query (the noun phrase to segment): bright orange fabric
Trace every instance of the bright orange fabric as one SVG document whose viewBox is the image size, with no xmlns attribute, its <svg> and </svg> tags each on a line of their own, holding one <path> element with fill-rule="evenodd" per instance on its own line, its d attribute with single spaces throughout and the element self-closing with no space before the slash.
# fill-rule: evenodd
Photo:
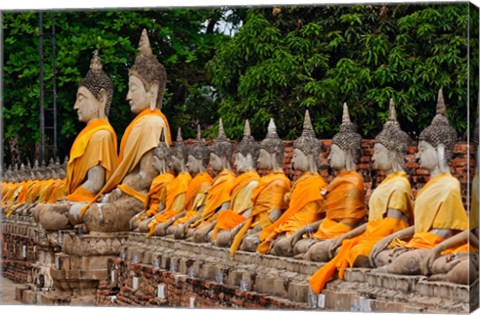
<svg viewBox="0 0 480 315">
<path fill-rule="evenodd" d="M 234 222 L 227 223 L 225 222 L 220 222 L 220 220 L 226 220 L 230 221 L 229 217 L 221 214 L 226 212 L 229 213 L 232 211 L 235 213 L 242 213 L 246 210 L 251 207 L 251 193 L 254 192 L 250 190 L 247 195 L 241 194 L 252 181 L 258 181 L 260 177 L 256 171 L 249 171 L 244 173 L 243 173 L 234 179 L 230 193 L 230 208 L 217 213 L 208 220 L 208 222 L 212 222 L 215 220 L 217 220 L 216 226 L 214 227 L 212 235 L 212 240 L 215 240 L 217 234 L 221 226 L 234 224 Z M 240 219 L 237 215 L 234 220 L 236 223 Z M 198 228 L 203 227 L 200 224 Z M 240 199 L 248 199 L 246 200 L 238 200 Z"/>
<path fill-rule="evenodd" d="M 216 224 L 213 230 L 212 236 L 212 240 L 215 240 L 218 233 L 219 232 L 223 230 L 229 230 L 234 228 L 239 224 L 240 224 L 246 220 L 248 219 L 243 216 L 243 215 L 237 213 L 231 209 L 226 209 L 228 210 L 223 211 L 218 214 L 218 219 Z"/>
<path fill-rule="evenodd" d="M 148 203 L 148 195 L 138 191 L 132 187 L 125 183 L 122 183 L 117 186 L 123 193 L 138 200 L 139 201 L 145 206 L 143 207 L 147 207 Z"/>
<path fill-rule="evenodd" d="M 65 181 L 66 180 L 59 180 L 55 185 L 49 198 L 47 203 L 55 203 L 57 200 L 58 199 L 65 197 L 66 190 Z"/>
<path fill-rule="evenodd" d="M 307 172 L 300 177 L 294 184 L 291 190 L 291 197 L 289 207 L 282 215 L 279 219 L 269 226 L 263 229 L 260 238 L 261 242 L 257 248 L 257 252 L 265 254 L 268 250 L 272 241 L 280 234 L 286 232 L 291 234 L 300 228 L 316 221 L 319 219 L 319 211 L 323 197 L 320 191 L 327 185 L 322 177 L 316 173 L 311 173 Z"/>
<path fill-rule="evenodd" d="M 187 189 L 185 199 L 185 209 L 192 210 L 193 208 L 196 195 L 201 191 L 207 192 L 213 180 L 211 176 L 206 172 L 198 173 L 190 182 Z"/>
<path fill-rule="evenodd" d="M 158 206 L 161 202 L 165 207 L 167 198 L 167 188 L 169 183 L 175 178 L 174 175 L 169 172 L 158 175 L 154 180 L 153 180 L 149 190 L 148 197 L 149 202 L 148 208 L 146 212 L 146 217 L 151 217 L 159 212 Z"/>
<path fill-rule="evenodd" d="M 168 125 L 168 121 L 158 108 L 153 111 L 146 109 L 137 115 L 135 119 L 129 124 L 121 141 L 119 159 L 119 164 L 115 171 L 94 199 L 96 200 L 103 194 L 109 192 L 122 182 L 126 175 L 135 169 L 140 162 L 145 153 L 157 147 L 162 129 L 162 123 L 166 123 L 166 138 L 168 143 L 171 143 L 170 131 Z M 81 213 L 82 217 L 92 203 L 91 202 L 82 208 Z"/>
<path fill-rule="evenodd" d="M 185 172 L 177 175 L 173 181 L 168 185 L 167 189 L 166 210 L 173 209 L 174 202 L 178 195 L 187 193 L 188 188 L 189 184 L 192 178 L 189 172 Z M 174 209 L 178 212 L 182 211 L 184 209 Z"/>
<path fill-rule="evenodd" d="M 230 250 L 230 255 L 233 256 L 238 249 L 244 236 L 250 227 L 253 227 L 259 224 L 263 227 L 265 227 L 273 223 L 269 216 L 271 209 L 281 210 L 287 208 L 284 198 L 285 194 L 290 191 L 290 181 L 282 172 L 274 173 L 272 172 L 267 175 L 261 177 L 257 186 L 253 191 L 251 199 L 253 205 L 252 207 L 250 216 L 243 227 L 240 230 L 234 237 Z"/>
<path fill-rule="evenodd" d="M 118 159 L 116 154 L 117 150 L 117 137 L 115 131 L 107 120 L 95 120 L 89 123 L 77 136 L 70 150 L 70 156 L 66 172 L 66 182 L 65 187 L 68 194 L 73 194 L 76 189 L 85 181 L 88 172 L 93 166 L 100 165 L 106 170 L 105 180 L 108 180 L 118 165 Z M 108 131 L 109 137 L 104 136 L 98 131 Z M 73 199 L 77 199 L 81 196 L 78 192 Z"/>
<path fill-rule="evenodd" d="M 195 227 L 203 221 L 209 219 L 222 204 L 226 202 L 230 201 L 230 193 L 235 177 L 234 173 L 230 170 L 224 169 L 216 176 L 211 185 L 208 192 L 208 197 L 207 202 L 201 214 L 201 218 L 191 225 L 191 227 Z"/>
<path fill-rule="evenodd" d="M 85 189 L 81 186 L 80 186 L 71 194 L 66 196 L 66 200 L 74 202 L 87 202 L 94 201 L 95 195 L 90 191 L 86 189 Z"/>
<path fill-rule="evenodd" d="M 372 249 L 377 242 L 387 236 L 409 226 L 403 219 L 388 218 L 388 217 L 380 221 L 368 221 L 367 229 L 363 234 L 351 239 L 344 240 L 341 246 L 339 253 L 331 260 L 314 273 L 309 282 L 312 289 L 315 293 L 320 294 L 328 281 L 329 281 L 337 269 L 339 272 L 339 278 L 343 279 L 345 269 L 353 266 L 358 256 L 362 255 L 368 257 Z"/>
</svg>

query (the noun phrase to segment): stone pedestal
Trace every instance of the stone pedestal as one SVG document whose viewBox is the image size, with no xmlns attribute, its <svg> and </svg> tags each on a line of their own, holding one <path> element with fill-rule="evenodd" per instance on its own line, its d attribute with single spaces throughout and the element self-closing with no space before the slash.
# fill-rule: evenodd
<svg viewBox="0 0 480 315">
<path fill-rule="evenodd" d="M 128 234 L 124 233 L 92 233 L 85 235 L 65 234 L 62 239 L 62 251 L 55 253 L 54 262 L 50 270 L 50 274 L 52 278 L 55 291 L 42 295 L 42 304 L 53 304 L 57 305 L 61 304 L 80 305 L 95 305 L 97 291 L 100 281 L 107 280 L 109 276 L 108 269 L 108 259 L 117 257 L 122 246 L 126 241 Z"/>
</svg>

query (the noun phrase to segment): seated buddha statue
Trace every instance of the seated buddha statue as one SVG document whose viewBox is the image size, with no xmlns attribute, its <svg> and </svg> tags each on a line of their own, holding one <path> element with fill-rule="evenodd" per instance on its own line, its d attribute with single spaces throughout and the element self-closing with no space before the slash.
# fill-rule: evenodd
<svg viewBox="0 0 480 315">
<path fill-rule="evenodd" d="M 162 131 L 160 141 L 157 148 L 154 150 L 153 164 L 159 175 L 154 178 L 148 193 L 148 205 L 146 209 L 133 217 L 130 222 L 132 230 L 136 229 L 140 232 L 147 232 L 148 229 L 147 225 L 154 216 L 165 209 L 167 202 L 168 185 L 170 184 L 175 177 L 170 169 L 171 159 L 170 148 L 166 145 L 163 130 Z"/>
<path fill-rule="evenodd" d="M 242 214 L 252 208 L 251 196 L 254 189 L 258 184 L 259 176 L 255 168 L 254 162 L 258 156 L 258 144 L 251 135 L 250 125 L 247 119 L 244 126 L 244 134 L 242 139 L 235 149 L 234 157 L 234 161 L 238 174 L 234 180 L 230 192 L 230 201 L 229 208 L 215 213 L 210 219 L 203 221 L 196 229 L 193 235 L 193 240 L 198 243 L 211 241 L 215 240 L 217 234 L 219 230 L 232 228 L 246 219 Z"/>
<path fill-rule="evenodd" d="M 461 284 L 468 285 L 478 279 L 478 261 L 479 239 L 479 221 L 478 217 L 479 213 L 479 172 L 480 168 L 479 161 L 479 121 L 477 119 L 471 140 L 472 148 L 476 151 L 476 159 L 475 174 L 471 182 L 471 198 L 469 216 L 469 229 L 455 235 L 445 240 L 434 247 L 430 250 L 421 261 L 420 265 L 421 273 L 429 277 L 428 279 L 432 281 L 444 281 Z"/>
<path fill-rule="evenodd" d="M 174 237 L 177 239 L 190 238 L 193 234 L 195 228 L 202 222 L 210 219 L 216 212 L 227 209 L 230 204 L 230 191 L 235 177 L 230 164 L 233 148 L 232 142 L 226 137 L 221 117 L 219 120 L 219 134 L 210 148 L 210 165 L 217 174 L 214 178 L 208 190 L 206 203 L 200 212 L 194 213 L 191 212 L 183 217 L 178 219 L 174 224 L 175 228 Z"/>
<path fill-rule="evenodd" d="M 177 214 L 185 210 L 186 193 L 188 189 L 188 186 L 192 178 L 186 167 L 188 155 L 188 149 L 184 143 L 181 134 L 181 130 L 179 127 L 176 141 L 174 147 L 170 149 L 171 153 L 170 155 L 172 167 L 176 175 L 174 179 L 167 186 L 167 191 L 165 209 L 158 213 L 148 224 L 148 236 L 153 235 L 156 225 Z"/>
<path fill-rule="evenodd" d="M 389 119 L 384 125 L 382 130 L 375 139 L 374 153 L 372 159 L 374 168 L 383 172 L 387 176 L 374 190 L 369 200 L 368 222 L 333 240 L 330 249 L 331 260 L 314 274 L 310 280 L 311 289 L 318 294 L 322 291 L 326 283 L 330 280 L 334 273 L 338 270 L 339 278 L 343 279 L 345 268 L 350 267 L 372 268 L 368 258 L 369 254 L 376 242 L 393 233 L 407 227 L 413 223 L 413 203 L 410 183 L 404 170 L 405 164 L 405 156 L 412 139 L 401 129 L 397 119 L 393 99 L 390 99 Z M 335 255 L 338 248 L 339 252 Z"/>
<path fill-rule="evenodd" d="M 326 188 L 322 211 L 325 217 L 316 222 L 301 228 L 291 236 L 291 243 L 296 257 L 314 261 L 328 261 L 330 257 L 329 250 L 332 240 L 350 231 L 359 225 L 364 223 L 366 213 L 364 181 L 361 175 L 355 170 L 361 147 L 361 136 L 356 132 L 357 126 L 350 121 L 348 107 L 344 103 L 342 122 L 340 130 L 333 138 L 330 152 L 328 158 L 331 167 L 337 171 L 337 175 Z"/>
<path fill-rule="evenodd" d="M 162 236 L 168 234 L 174 234 L 178 224 L 181 224 L 177 220 L 184 217 L 191 218 L 195 216 L 202 211 L 206 203 L 208 190 L 213 180 L 206 170 L 209 162 L 209 157 L 210 153 L 201 137 L 201 130 L 199 124 L 197 127 L 197 141 L 188 151 L 188 157 L 186 166 L 193 178 L 188 185 L 185 196 L 185 206 L 183 211 L 177 213 L 176 211 L 165 212 L 154 218 L 158 223 L 155 228 L 153 234 L 157 236 Z"/>
<path fill-rule="evenodd" d="M 161 111 L 166 82 L 166 73 L 165 69 L 152 52 L 146 30 L 144 29 L 141 36 L 139 46 L 139 52 L 132 67 L 129 71 L 129 86 L 126 99 L 129 103 L 131 111 L 137 115 L 125 130 L 120 146 L 119 155 L 119 165 L 91 203 L 79 208 L 71 209 L 69 218 L 77 223 L 83 222 L 88 231 L 107 232 L 128 231 L 130 227 L 130 221 L 133 216 L 145 209 L 148 203 L 148 192 L 152 182 L 157 173 L 153 166 L 153 160 L 154 152 L 158 145 L 162 130 L 164 131 L 167 145 L 172 144 L 168 122 L 165 116 Z M 94 202 L 100 199 L 100 202 Z"/>
<path fill-rule="evenodd" d="M 369 257 L 371 264 L 377 267 L 374 272 L 412 275 L 420 274 L 420 262 L 431 249 L 446 239 L 468 228 L 468 218 L 463 205 L 459 181 L 450 174 L 448 163 L 451 159 L 456 138 L 456 131 L 449 123 L 445 113 L 445 105 L 442 90 L 438 92 L 437 113 L 431 124 L 420 133 L 417 157 L 420 167 L 430 171 L 430 180 L 417 192 L 414 208 L 414 225 L 392 234 L 379 241 L 372 250 Z"/>
<path fill-rule="evenodd" d="M 55 203 L 41 203 L 33 210 L 34 219 L 47 230 L 56 230 L 72 228 L 72 223 L 69 218 L 69 210 L 94 200 L 102 187 L 110 178 L 118 166 L 117 153 L 117 137 L 108 120 L 113 93 L 113 83 L 102 69 L 102 64 L 96 50 L 90 65 L 90 69 L 78 88 L 74 108 L 77 112 L 79 120 L 86 123 L 86 127 L 78 134 L 70 150 L 70 156 L 66 169 L 66 177 L 63 188 L 67 197 L 55 201 Z M 59 193 L 59 186 L 54 190 Z"/>
<path fill-rule="evenodd" d="M 271 119 L 268 126 L 268 131 L 266 137 L 260 144 L 259 154 L 257 162 L 257 169 L 265 170 L 269 173 L 261 177 L 251 196 L 252 208 L 241 214 L 247 219 L 232 229 L 222 231 L 226 240 L 224 244 L 230 244 L 230 255 L 233 256 L 238 249 L 251 252 L 255 252 L 257 247 L 260 242 L 260 234 L 264 228 L 270 225 L 278 219 L 286 209 L 288 205 L 284 198 L 285 194 L 290 191 L 290 181 L 285 175 L 283 171 L 284 151 L 284 144 L 277 134 L 276 127 L 273 119 Z M 220 234 L 216 237 L 220 238 Z"/>
<path fill-rule="evenodd" d="M 301 228 L 319 220 L 321 217 L 321 208 L 324 198 L 321 192 L 328 185 L 319 174 L 317 169 L 321 146 L 319 141 L 315 135 L 308 110 L 306 110 L 302 135 L 293 142 L 293 152 L 292 167 L 297 171 L 301 172 L 301 176 L 296 180 L 287 196 L 289 199 L 289 205 L 287 210 L 283 213 L 281 217 L 269 226 L 264 228 L 260 236 L 261 242 L 257 248 L 257 252 L 264 254 L 268 253 L 279 256 L 293 256 L 293 248 L 288 237 Z"/>
</svg>

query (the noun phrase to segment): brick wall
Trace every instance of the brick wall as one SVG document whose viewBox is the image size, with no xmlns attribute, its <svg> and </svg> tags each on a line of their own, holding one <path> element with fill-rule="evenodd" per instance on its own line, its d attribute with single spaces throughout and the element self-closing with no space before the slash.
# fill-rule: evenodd
<svg viewBox="0 0 480 315">
<path fill-rule="evenodd" d="M 305 309 L 305 304 L 292 302 L 287 300 L 250 291 L 243 291 L 237 288 L 222 284 L 197 278 L 192 278 L 184 274 L 174 273 L 144 264 L 134 264 L 127 261 L 122 261 L 119 257 L 109 260 L 109 272 L 115 271 L 115 282 L 111 279 L 101 282 L 97 294 L 97 305 L 108 306 L 163 306 L 187 308 L 192 306 L 196 308 L 213 308 L 272 309 Z M 163 284 L 164 298 L 158 298 L 158 284 Z M 138 288 L 134 290 L 134 277 L 138 278 Z"/>
<path fill-rule="evenodd" d="M 3 276 L 17 283 L 26 283 L 30 281 L 30 273 L 32 265 L 36 262 L 37 258 L 36 248 L 32 238 L 22 235 L 18 235 L 7 233 L 2 233 L 2 268 Z"/>
</svg>

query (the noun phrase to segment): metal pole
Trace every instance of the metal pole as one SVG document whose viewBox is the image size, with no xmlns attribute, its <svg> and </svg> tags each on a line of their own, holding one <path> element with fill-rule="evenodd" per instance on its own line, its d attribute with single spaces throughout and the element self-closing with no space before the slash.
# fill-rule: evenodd
<svg viewBox="0 0 480 315">
<path fill-rule="evenodd" d="M 51 39 L 52 43 L 52 68 L 53 74 L 52 78 L 53 84 L 53 138 L 53 155 L 56 159 L 57 155 L 57 104 L 56 75 L 56 50 L 55 27 L 55 12 L 51 12 L 52 26 L 52 35 Z"/>
<path fill-rule="evenodd" d="M 41 141 L 40 146 L 40 161 L 45 161 L 45 131 L 44 108 L 44 76 L 43 53 L 43 14 L 40 10 L 38 14 L 39 16 L 39 40 L 38 44 L 39 54 L 39 63 L 40 95 L 40 113 L 39 111 L 40 117 L 40 137 Z"/>
</svg>

